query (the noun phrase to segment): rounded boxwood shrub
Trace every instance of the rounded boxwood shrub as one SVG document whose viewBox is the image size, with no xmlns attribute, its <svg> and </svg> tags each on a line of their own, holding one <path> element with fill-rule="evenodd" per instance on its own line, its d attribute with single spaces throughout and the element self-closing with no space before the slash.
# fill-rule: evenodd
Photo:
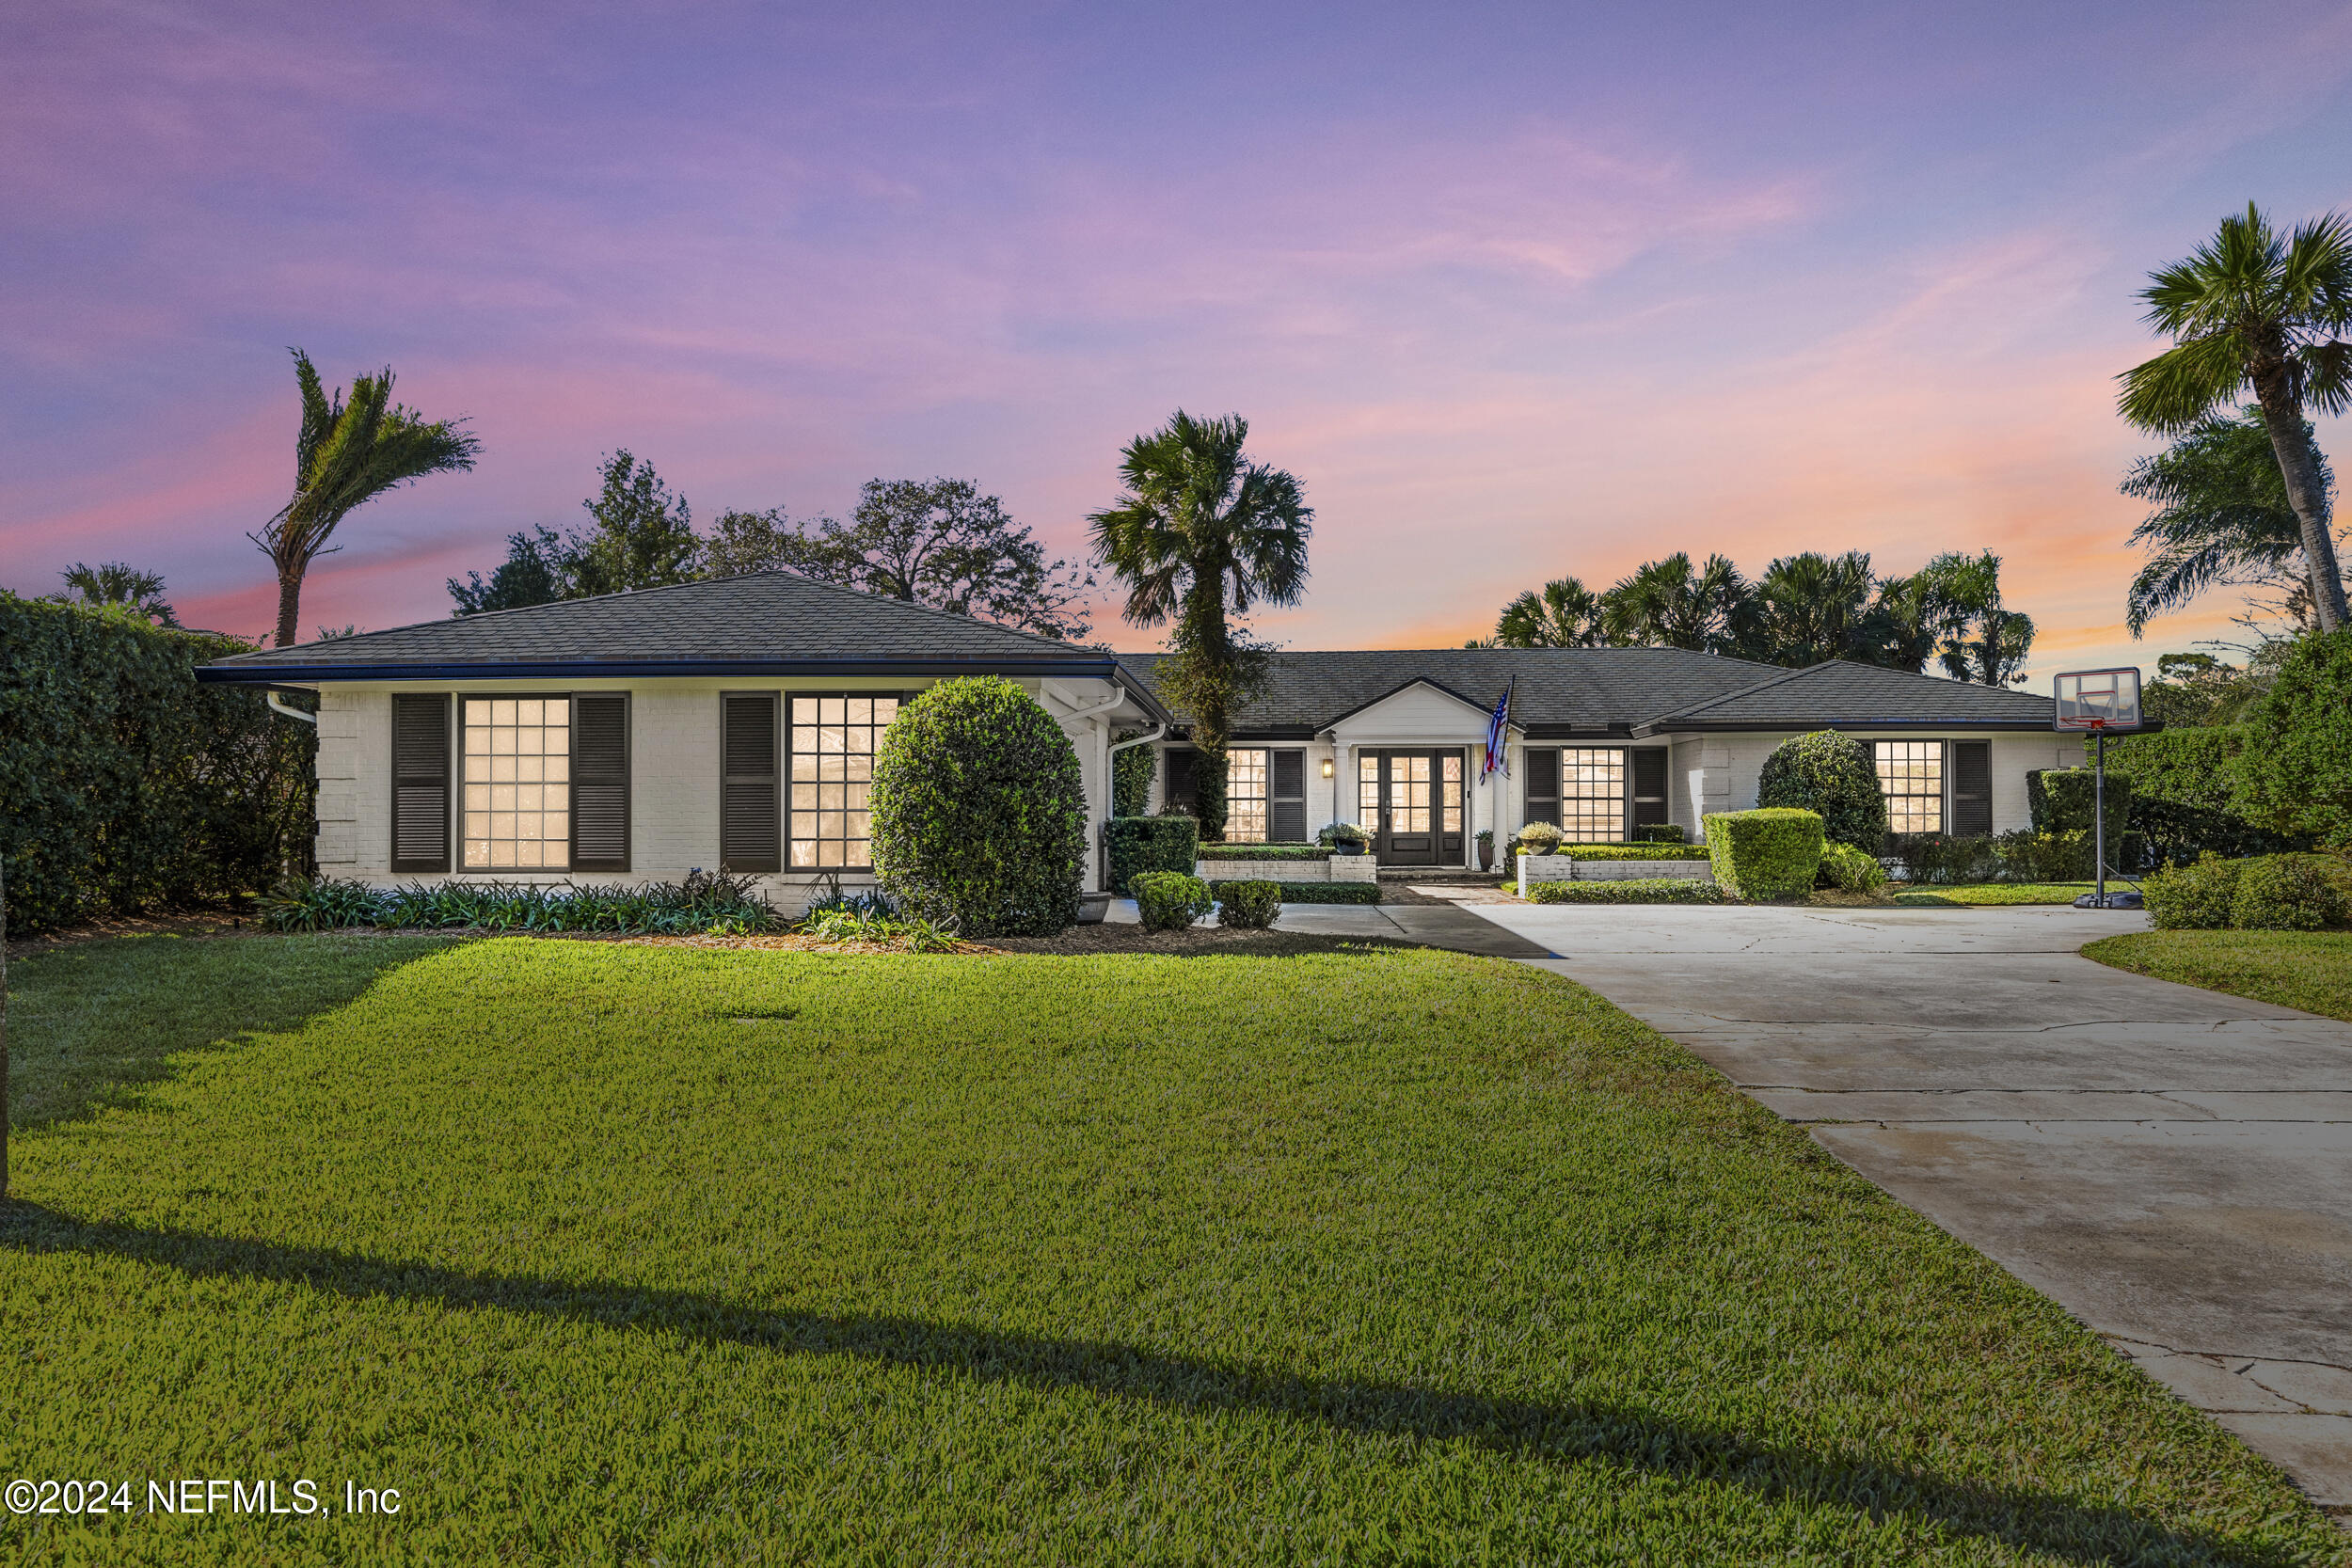
<svg viewBox="0 0 2352 1568">
<path fill-rule="evenodd" d="M 878 878 L 910 913 L 952 927 L 963 936 L 1055 934 L 1074 921 L 1083 872 L 1088 816 L 1077 756 L 1069 738 L 1041 705 L 1009 679 L 988 676 L 944 680 L 903 705 L 878 747 L 870 800 L 873 856 Z"/>
<path fill-rule="evenodd" d="M 1810 810 L 1767 807 L 1749 811 L 1708 815 L 1702 819 L 1715 879 L 1745 902 L 1803 896 L 1812 891 L 1825 844 L 1823 819 Z"/>
<path fill-rule="evenodd" d="M 1182 872 L 1139 872 L 1131 880 L 1143 928 L 1152 931 L 1184 929 L 1216 907 L 1208 883 L 1199 877 Z"/>
<path fill-rule="evenodd" d="M 2304 931 L 2320 929 L 2342 923 L 2344 912 L 2343 896 L 2312 857 L 2284 854 L 2265 857 L 2243 863 L 2232 906 L 2233 923 L 2242 929 Z"/>
<path fill-rule="evenodd" d="M 1812 812 L 1821 816 L 1826 839 L 1877 854 L 1888 829 L 1884 803 L 1870 748 L 1836 731 L 1825 730 L 1796 736 L 1776 747 L 1764 763 L 1759 778 L 1758 805 L 1765 808 L 1794 808 Z"/>
<path fill-rule="evenodd" d="M 1220 926 L 1239 928 L 1261 929 L 1270 927 L 1279 914 L 1281 903 L 1280 885 L 1271 879 L 1224 880 L 1216 887 Z"/>
<path fill-rule="evenodd" d="M 2224 929 L 2233 924 L 2238 879 L 2247 862 L 2224 860 L 2209 852 L 2191 864 L 2158 870 L 2140 884 L 2151 925 L 2159 929 Z"/>
</svg>

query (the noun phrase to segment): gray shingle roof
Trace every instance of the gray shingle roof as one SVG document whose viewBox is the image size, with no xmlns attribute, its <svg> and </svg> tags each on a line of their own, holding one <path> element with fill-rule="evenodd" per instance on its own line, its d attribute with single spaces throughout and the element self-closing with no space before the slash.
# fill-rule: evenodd
<svg viewBox="0 0 2352 1568">
<path fill-rule="evenodd" d="M 1235 718 L 1239 732 L 1275 736 L 1310 734 L 1418 680 L 1429 680 L 1481 709 L 1489 709 L 1516 676 L 1513 720 L 1539 736 L 1629 730 L 1642 718 L 1731 693 L 1784 673 L 1774 666 L 1666 647 L 1593 649 L 1454 649 L 1275 653 L 1264 691 Z M 1149 676 L 1164 655 L 1120 654 L 1120 660 Z"/>
<path fill-rule="evenodd" d="M 1108 673 L 1113 660 L 1102 650 L 1060 642 L 964 616 L 774 571 L 473 615 L 228 657 L 205 666 L 204 679 L 219 681 L 372 679 L 540 673 L 552 674 L 848 673 L 850 665 L 906 674 L 967 673 L 981 668 L 1003 673 Z"/>
<path fill-rule="evenodd" d="M 1809 728 L 1932 724 L 1947 727 L 2049 727 L 2050 699 L 1839 661 L 1801 671 L 1672 648 L 1382 650 L 1274 653 L 1264 690 L 1234 718 L 1237 735 L 1273 738 L 1307 736 L 1418 680 L 1426 680 L 1483 709 L 1489 708 L 1516 676 L 1512 718 L 1537 739 L 1606 733 L 1627 735 L 1718 728 Z M 1163 654 L 1120 654 L 1119 659 L 1150 680 Z"/>
<path fill-rule="evenodd" d="M 2055 710 L 2052 698 L 1847 661 L 1829 661 L 1778 675 L 1750 688 L 1658 715 L 1642 725 L 1649 733 L 1684 729 L 1737 728 L 1957 726 L 2049 729 Z"/>
</svg>

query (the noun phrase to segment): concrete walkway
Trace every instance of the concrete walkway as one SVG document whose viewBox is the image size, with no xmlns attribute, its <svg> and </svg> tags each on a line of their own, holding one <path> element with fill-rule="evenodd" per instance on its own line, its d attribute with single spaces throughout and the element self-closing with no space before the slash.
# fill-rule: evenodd
<svg viewBox="0 0 2352 1568">
<path fill-rule="evenodd" d="M 1883 1188 L 2058 1301 L 2150 1372 L 2285 1468 L 2325 1507 L 2352 1513 L 2352 1025 L 2127 974 L 2079 958 L 2084 941 L 2145 926 L 2141 914 L 2066 909 L 1835 910 L 1479 905 L 1459 910 L 1559 956 L 1528 960 L 1582 982 L 1690 1048 Z"/>
</svg>

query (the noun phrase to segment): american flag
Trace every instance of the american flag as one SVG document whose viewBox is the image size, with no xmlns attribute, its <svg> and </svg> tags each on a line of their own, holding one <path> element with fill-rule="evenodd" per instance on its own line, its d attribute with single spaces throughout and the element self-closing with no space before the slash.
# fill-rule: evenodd
<svg viewBox="0 0 2352 1568">
<path fill-rule="evenodd" d="M 1508 778 L 1506 746 L 1510 702 L 1516 679 L 1515 675 L 1493 710 L 1486 732 L 1484 764 L 1480 777 L 1481 784 L 1499 771 Z"/>
</svg>

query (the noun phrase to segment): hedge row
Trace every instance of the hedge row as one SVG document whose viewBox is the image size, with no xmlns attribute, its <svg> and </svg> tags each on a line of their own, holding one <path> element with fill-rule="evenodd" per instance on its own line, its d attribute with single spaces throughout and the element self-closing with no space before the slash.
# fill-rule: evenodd
<svg viewBox="0 0 2352 1568">
<path fill-rule="evenodd" d="M 2244 860 L 2225 860 L 2209 855 L 2191 864 L 2161 870 L 2146 879 L 2141 888 L 2153 925 L 2161 929 L 2205 929 L 2317 930 L 2344 924 L 2352 897 L 2352 868 L 2333 857 L 2312 854 L 2281 854 Z"/>
<path fill-rule="evenodd" d="M 745 879 L 696 872 L 679 883 L 650 882 L 625 886 L 524 885 L 489 882 L 412 883 L 389 889 L 325 878 L 289 886 L 262 901 L 262 921 L 276 929 L 310 931 L 355 927 L 533 932 L 706 933 L 743 934 L 781 927 L 785 923 Z"/>
<path fill-rule="evenodd" d="M 1553 853 L 1561 857 L 1581 861 L 1705 861 L 1710 858 L 1707 847 L 1667 842 L 1634 844 L 1561 844 Z"/>
<path fill-rule="evenodd" d="M 1282 862 L 1318 862 L 1329 859 L 1332 852 L 1329 848 L 1310 844 L 1244 843 L 1225 842 L 1202 846 L 1200 851 L 1200 859 L 1214 861 Z"/>
<path fill-rule="evenodd" d="M 1277 884 L 1280 891 L 1280 902 L 1287 904 L 1375 905 L 1381 902 L 1380 890 L 1375 882 L 1282 882 Z M 1237 884 L 1233 881 L 1221 879 L 1211 884 L 1215 895 L 1222 898 L 1221 889 Z"/>
<path fill-rule="evenodd" d="M 1529 901 L 1543 904 L 1583 903 L 1626 904 L 1724 904 L 1736 901 L 1728 891 L 1714 882 L 1678 879 L 1630 879 L 1614 880 L 1547 882 L 1534 884 L 1527 895 Z"/>
<path fill-rule="evenodd" d="M 0 591 L 0 857 L 5 857 L 9 931 L 15 935 L 49 929 L 105 913 L 211 901 L 266 890 L 289 871 L 305 875 L 310 867 L 313 727 L 272 714 L 260 691 L 196 683 L 194 666 L 252 647 L 230 636 L 156 627 L 128 611 L 24 599 Z"/>
<path fill-rule="evenodd" d="M 1194 872 L 1199 856 L 1198 825 L 1194 818 L 1177 813 L 1157 816 L 1114 816 L 1104 825 L 1108 886 L 1121 895 L 1134 896 L 1133 878 L 1139 873 L 1169 872 L 1189 876 Z"/>
</svg>

